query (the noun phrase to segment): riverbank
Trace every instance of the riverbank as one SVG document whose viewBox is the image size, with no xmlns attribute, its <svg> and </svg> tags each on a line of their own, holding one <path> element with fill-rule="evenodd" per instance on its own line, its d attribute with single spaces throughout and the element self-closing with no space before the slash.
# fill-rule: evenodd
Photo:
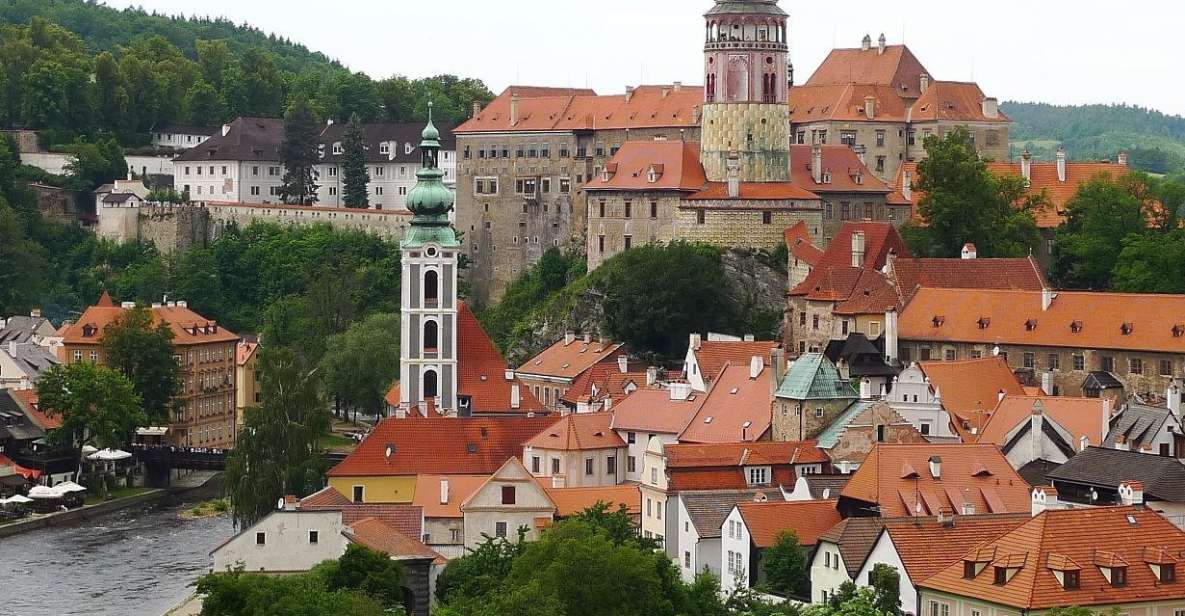
<svg viewBox="0 0 1185 616">
<path fill-rule="evenodd" d="M 163 616 L 199 616 L 201 612 L 203 603 L 202 598 L 195 594 L 189 597 L 180 604 L 168 610 Z"/>
<path fill-rule="evenodd" d="M 149 489 L 148 490 L 123 497 L 86 505 L 76 509 L 36 516 L 0 526 L 0 539 L 35 530 L 79 522 L 135 507 L 157 504 L 169 498 L 171 494 L 167 489 Z"/>
</svg>

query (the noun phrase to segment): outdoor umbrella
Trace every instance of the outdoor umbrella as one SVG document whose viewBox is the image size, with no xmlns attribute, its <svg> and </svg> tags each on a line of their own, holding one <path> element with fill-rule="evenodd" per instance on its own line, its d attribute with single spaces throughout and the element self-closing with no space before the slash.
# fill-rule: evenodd
<svg viewBox="0 0 1185 616">
<path fill-rule="evenodd" d="M 63 494 L 56 489 L 45 486 L 39 486 L 34 486 L 29 492 L 29 497 L 36 499 L 47 499 L 60 498 Z"/>
<path fill-rule="evenodd" d="M 68 493 L 86 491 L 88 488 L 71 481 L 66 481 L 54 486 L 53 489 L 63 494 Z"/>
</svg>

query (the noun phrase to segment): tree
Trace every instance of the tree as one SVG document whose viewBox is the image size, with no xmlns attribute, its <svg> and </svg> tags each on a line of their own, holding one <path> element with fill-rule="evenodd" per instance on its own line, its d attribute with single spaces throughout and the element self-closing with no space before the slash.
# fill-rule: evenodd
<svg viewBox="0 0 1185 616">
<path fill-rule="evenodd" d="M 261 348 L 259 361 L 262 385 L 262 405 L 246 409 L 244 425 L 238 436 L 234 450 L 227 460 L 224 484 L 230 498 L 235 521 L 244 526 L 249 525 L 271 512 L 278 500 L 286 495 L 304 496 L 322 487 L 325 464 L 317 447 L 317 438 L 328 430 L 328 416 L 323 399 L 319 371 L 304 369 L 292 350 L 276 347 Z"/>
<path fill-rule="evenodd" d="M 269 576 L 252 574 L 239 570 L 208 574 L 197 580 L 197 592 L 203 596 L 201 616 L 370 616 L 391 615 L 378 601 L 359 591 L 345 589 L 329 590 L 321 576 L 310 574 L 283 576 Z"/>
<path fill-rule="evenodd" d="M 623 504 L 619 505 L 617 509 L 611 509 L 609 505 L 599 500 L 592 506 L 576 514 L 572 519 L 583 522 L 601 531 L 612 540 L 615 545 L 623 545 L 630 544 L 644 550 L 655 550 L 661 547 L 657 540 L 650 538 L 645 538 L 640 535 L 638 527 L 630 516 L 629 509 Z"/>
<path fill-rule="evenodd" d="M 1112 274 L 1117 264 L 1125 240 L 1148 233 L 1149 222 L 1156 213 L 1143 179 L 1132 174 L 1115 180 L 1105 176 L 1096 177 L 1081 186 L 1066 206 L 1066 221 L 1056 232 L 1054 255 L 1054 277 L 1063 287 L 1104 290 L 1112 286 Z"/>
<path fill-rule="evenodd" d="M 95 58 L 94 65 L 97 101 L 96 118 L 100 126 L 110 131 L 120 132 L 125 128 L 124 111 L 129 105 L 129 97 L 122 77 L 119 73 L 119 66 L 110 52 L 102 52 Z"/>
<path fill-rule="evenodd" d="M 810 591 L 806 554 L 793 531 L 788 530 L 780 532 L 775 543 L 763 551 L 762 562 L 768 584 L 774 593 L 787 597 L 799 597 L 808 595 Z"/>
<path fill-rule="evenodd" d="M 861 588 L 837 605 L 829 603 L 825 604 L 813 604 L 806 607 L 801 611 L 801 616 L 889 616 L 884 612 L 880 611 L 876 606 L 873 588 Z"/>
<path fill-rule="evenodd" d="M 980 158 L 967 129 L 960 126 L 943 137 L 930 136 L 925 143 L 927 158 L 918 164 L 918 180 L 914 189 L 925 194 L 917 205 L 925 226 L 911 225 L 902 231 L 912 251 L 919 256 L 957 257 L 965 243 L 975 244 L 981 257 L 1023 257 L 1041 240 L 1031 210 L 1041 204 L 1041 196 L 1028 196 L 1023 179 L 1015 176 L 998 177 L 990 172 L 986 162 Z"/>
<path fill-rule="evenodd" d="M 221 95 L 213 85 L 204 80 L 197 80 L 186 92 L 183 107 L 183 114 L 187 122 L 197 126 L 208 126 L 220 124 L 226 116 L 225 107 Z"/>
<path fill-rule="evenodd" d="M 373 550 L 358 544 L 351 543 L 341 557 L 334 561 L 328 561 L 317 566 L 311 573 L 322 577 L 328 590 L 332 591 L 345 590 L 354 590 L 359 591 L 390 608 L 402 606 L 403 595 L 402 588 L 403 573 L 401 564 L 386 553 Z"/>
<path fill-rule="evenodd" d="M 73 187 L 82 190 L 90 190 L 102 184 L 126 177 L 128 168 L 121 148 L 115 139 L 103 139 L 93 142 L 79 140 L 64 149 L 72 156 L 65 168 L 73 181 Z"/>
<path fill-rule="evenodd" d="M 501 588 L 505 579 L 509 575 L 515 559 L 521 554 L 525 546 L 524 537 L 521 532 L 517 541 L 509 541 L 503 538 L 486 537 L 483 542 L 462 557 L 450 560 L 438 578 L 436 588 L 437 600 L 442 603 L 459 604 L 471 600 L 478 600 Z"/>
<path fill-rule="evenodd" d="M 121 372 L 132 384 L 150 421 L 157 423 L 167 423 L 170 418 L 174 398 L 181 393 L 183 385 L 179 374 L 180 366 L 175 358 L 173 345 L 174 333 L 168 324 L 163 321 L 155 324 L 151 308 L 141 304 L 120 314 L 102 331 L 101 345 L 106 364 Z"/>
<path fill-rule="evenodd" d="M 1150 232 L 1139 235 L 1130 235 L 1125 239 L 1112 272 L 1113 289 L 1117 291 L 1136 293 L 1164 293 L 1185 294 L 1185 230 L 1175 229 L 1167 232 Z"/>
<path fill-rule="evenodd" d="M 370 179 L 368 172 L 364 137 L 360 120 L 356 113 L 350 116 L 349 123 L 343 136 L 343 143 L 344 155 L 341 167 L 343 187 L 342 193 L 343 202 L 347 208 L 365 208 L 369 206 L 368 195 L 368 186 Z"/>
<path fill-rule="evenodd" d="M 879 563 L 874 566 L 869 575 L 869 584 L 874 590 L 874 607 L 880 612 L 893 616 L 901 615 L 900 575 L 895 567 L 883 563 Z"/>
<path fill-rule="evenodd" d="M 399 316 L 395 314 L 375 314 L 360 322 L 353 325 L 344 333 L 332 337 L 322 362 L 328 393 L 347 408 L 360 409 L 370 416 L 379 415 L 385 407 L 385 395 L 394 381 L 399 378 L 400 352 L 400 325 Z"/>
<path fill-rule="evenodd" d="M 17 211 L 10 207 L 0 197 L 0 263 L 5 264 L 0 269 L 0 314 L 24 314 L 31 308 L 45 286 L 46 255 L 41 245 L 28 236 L 25 222 Z"/>
<path fill-rule="evenodd" d="M 317 187 L 314 176 L 314 168 L 319 158 L 318 139 L 318 122 L 306 100 L 297 100 L 284 117 L 284 133 L 280 148 L 280 157 L 286 171 L 282 179 L 281 196 L 286 204 L 311 205 L 317 201 Z"/>
</svg>

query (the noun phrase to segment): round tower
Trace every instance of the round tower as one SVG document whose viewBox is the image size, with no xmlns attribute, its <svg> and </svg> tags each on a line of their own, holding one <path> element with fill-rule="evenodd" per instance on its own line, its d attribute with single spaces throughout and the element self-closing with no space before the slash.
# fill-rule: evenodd
<svg viewBox="0 0 1185 616">
<path fill-rule="evenodd" d="M 778 0 L 716 0 L 716 5 L 705 14 L 705 100 L 701 134 L 701 158 L 709 181 L 727 181 L 729 153 L 735 153 L 740 161 L 740 182 L 777 182 L 789 180 L 790 133 L 787 77 L 789 73 L 787 34 L 787 15 L 778 5 Z"/>
</svg>

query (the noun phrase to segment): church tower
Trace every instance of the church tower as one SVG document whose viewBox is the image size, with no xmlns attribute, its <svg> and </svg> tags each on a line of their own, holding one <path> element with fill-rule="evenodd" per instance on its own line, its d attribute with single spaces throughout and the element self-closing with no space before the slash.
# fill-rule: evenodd
<svg viewBox="0 0 1185 616">
<path fill-rule="evenodd" d="M 408 193 L 407 204 L 414 217 L 401 244 L 402 272 L 401 313 L 400 410 L 423 409 L 430 399 L 439 412 L 450 416 L 458 413 L 457 368 L 458 325 L 457 272 L 459 242 L 449 220 L 449 213 L 454 207 L 454 194 L 443 183 L 443 171 L 439 168 L 440 136 L 432 121 L 430 105 L 428 122 L 422 133 L 421 149 L 422 165 L 417 174 L 417 185 Z"/>
<path fill-rule="evenodd" d="M 705 101 L 701 131 L 701 159 L 709 181 L 724 182 L 729 179 L 729 157 L 734 153 L 739 160 L 739 181 L 744 182 L 784 182 L 789 180 L 790 133 L 787 77 L 789 73 L 787 34 L 787 14 L 778 7 L 778 0 L 716 0 L 716 6 L 706 13 L 704 60 Z"/>
</svg>

